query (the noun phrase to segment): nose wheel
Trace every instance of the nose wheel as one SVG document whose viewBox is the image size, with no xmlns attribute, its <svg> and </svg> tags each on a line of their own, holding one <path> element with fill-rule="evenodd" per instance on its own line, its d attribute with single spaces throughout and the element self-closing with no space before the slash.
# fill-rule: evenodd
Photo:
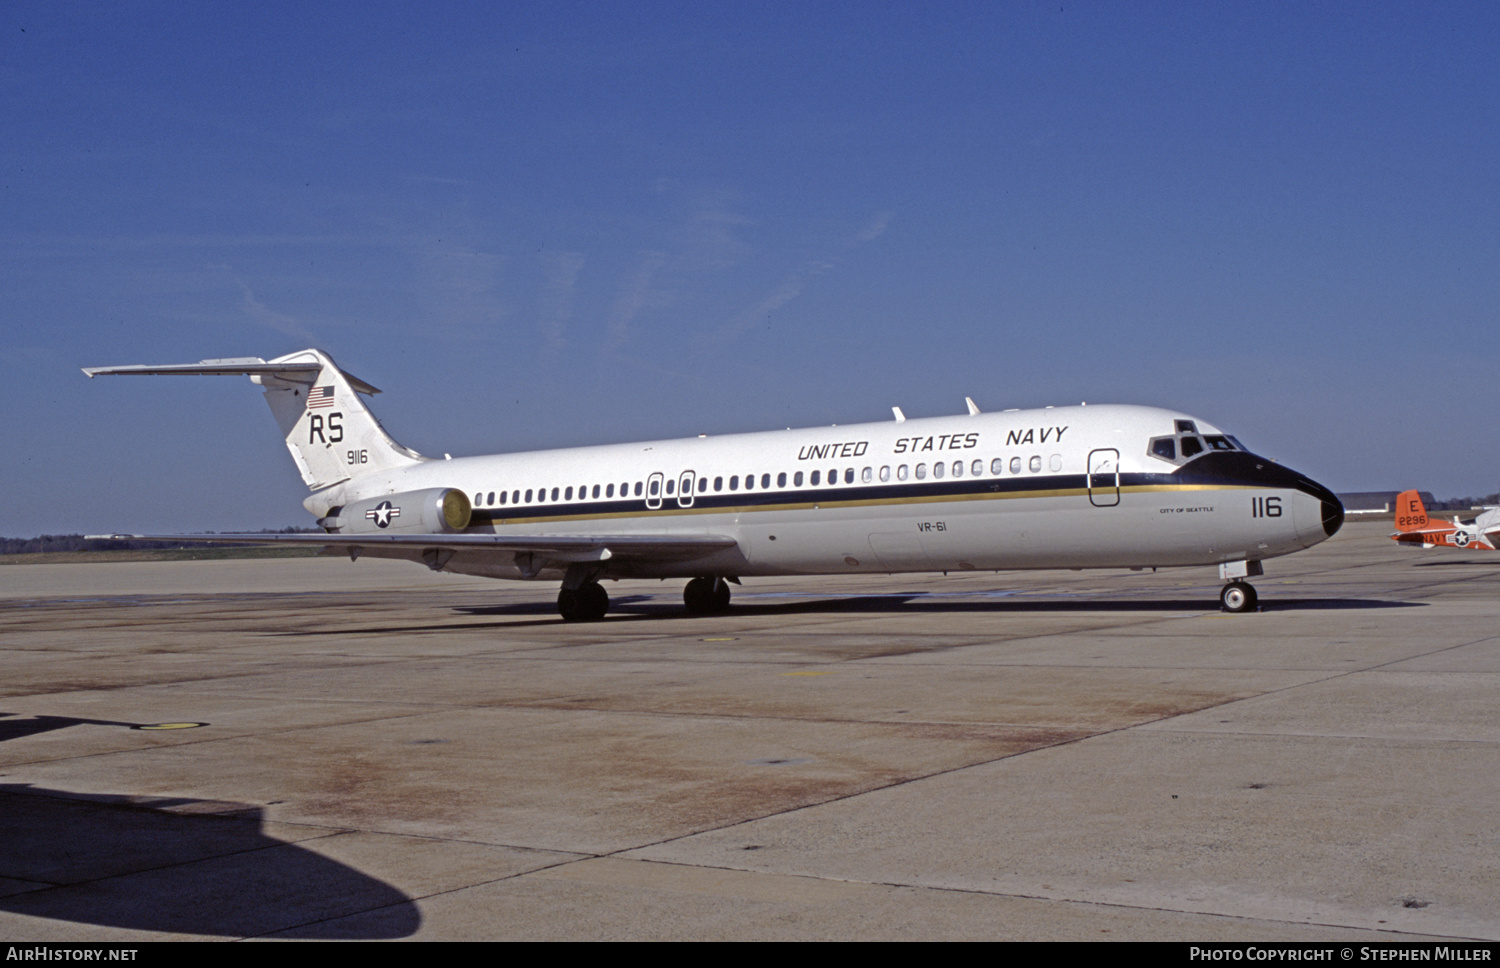
<svg viewBox="0 0 1500 968">
<path fill-rule="evenodd" d="M 1252 585 L 1242 581 L 1233 581 L 1223 587 L 1220 594 L 1221 604 L 1223 611 L 1233 613 L 1253 612 L 1258 606 L 1258 596 Z"/>
<path fill-rule="evenodd" d="M 607 593 L 596 581 L 587 581 L 575 589 L 564 588 L 560 590 L 557 603 L 559 612 L 565 621 L 573 622 L 588 621 L 598 621 L 604 617 L 611 602 Z"/>
<path fill-rule="evenodd" d="M 684 589 L 684 602 L 689 613 L 697 615 L 722 613 L 728 610 L 731 596 L 728 583 L 722 578 L 701 577 L 690 580 Z"/>
</svg>

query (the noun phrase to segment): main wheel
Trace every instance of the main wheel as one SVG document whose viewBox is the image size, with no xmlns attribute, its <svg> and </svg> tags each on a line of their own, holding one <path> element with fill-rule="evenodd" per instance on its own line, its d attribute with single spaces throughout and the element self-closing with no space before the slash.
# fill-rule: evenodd
<svg viewBox="0 0 1500 968">
<path fill-rule="evenodd" d="M 1224 611 L 1232 613 L 1241 613 L 1254 611 L 1258 603 L 1258 596 L 1253 586 L 1241 581 L 1235 581 L 1226 585 L 1221 591 L 1221 604 Z"/>
<path fill-rule="evenodd" d="M 609 609 L 610 601 L 608 594 L 599 583 L 591 581 L 582 586 L 579 590 L 580 595 L 584 598 L 586 616 L 584 620 L 591 621 L 602 620 Z"/>
<path fill-rule="evenodd" d="M 587 582 L 576 589 L 561 588 L 559 592 L 557 605 L 560 615 L 567 621 L 596 621 L 603 618 L 609 608 L 609 598 L 607 592 L 596 582 Z"/>
<path fill-rule="evenodd" d="M 719 613 L 727 611 L 730 604 L 731 594 L 728 582 L 722 578 L 715 578 L 711 591 L 712 601 L 712 611 Z"/>
<path fill-rule="evenodd" d="M 715 584 L 714 579 L 700 577 L 689 580 L 684 590 L 684 603 L 689 613 L 695 615 L 708 614 L 714 611 Z"/>
<path fill-rule="evenodd" d="M 699 615 L 722 613 L 728 609 L 731 596 L 728 582 L 721 578 L 698 577 L 689 581 L 684 590 L 684 602 L 690 614 Z"/>
</svg>

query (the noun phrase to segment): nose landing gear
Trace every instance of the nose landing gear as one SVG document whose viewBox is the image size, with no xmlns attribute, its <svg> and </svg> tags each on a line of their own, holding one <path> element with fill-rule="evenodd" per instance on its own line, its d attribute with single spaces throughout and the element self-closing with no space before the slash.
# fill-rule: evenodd
<svg viewBox="0 0 1500 968">
<path fill-rule="evenodd" d="M 1253 612 L 1258 606 L 1258 596 L 1252 585 L 1242 581 L 1233 581 L 1223 587 L 1220 594 L 1222 610 L 1232 613 Z"/>
<path fill-rule="evenodd" d="M 1228 583 L 1221 589 L 1220 598 L 1223 611 L 1231 613 L 1255 612 L 1258 604 L 1258 596 L 1254 588 L 1243 579 L 1263 575 L 1262 563 L 1257 560 L 1243 560 L 1220 563 L 1219 568 L 1220 579 Z"/>
</svg>

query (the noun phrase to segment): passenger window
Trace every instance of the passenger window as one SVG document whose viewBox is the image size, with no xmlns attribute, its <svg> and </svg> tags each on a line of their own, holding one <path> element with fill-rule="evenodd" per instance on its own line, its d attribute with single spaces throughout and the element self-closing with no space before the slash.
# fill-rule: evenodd
<svg viewBox="0 0 1500 968">
<path fill-rule="evenodd" d="M 882 483 L 887 482 L 891 479 L 891 469 L 889 465 L 883 465 L 879 471 L 879 479 Z"/>
<path fill-rule="evenodd" d="M 787 484 L 787 475 L 784 471 L 778 474 L 777 481 L 777 488 L 785 488 Z"/>
<path fill-rule="evenodd" d="M 483 503 L 483 495 L 477 492 L 474 497 L 474 503 L 476 506 Z"/>
<path fill-rule="evenodd" d="M 502 506 L 507 504 L 507 499 L 508 493 L 502 491 L 499 496 L 500 500 L 500 503 Z"/>
<path fill-rule="evenodd" d="M 933 465 L 933 475 L 935 479 L 942 479 L 945 474 L 945 464 L 938 462 Z"/>
<path fill-rule="evenodd" d="M 533 489 L 527 489 L 525 493 L 525 499 L 526 503 L 531 503 L 533 499 Z"/>
<path fill-rule="evenodd" d="M 600 497 L 600 485 L 593 485 L 592 490 L 592 498 L 597 499 Z"/>
<path fill-rule="evenodd" d="M 803 481 L 804 479 L 803 472 L 799 471 L 795 472 L 793 482 L 795 487 L 799 487 L 803 486 Z"/>
<path fill-rule="evenodd" d="M 819 485 L 821 481 L 821 472 L 816 470 L 811 472 L 809 480 L 811 486 L 815 486 Z"/>
<path fill-rule="evenodd" d="M 650 496 L 655 497 L 658 491 L 659 482 L 653 479 L 650 483 Z M 638 483 L 636 487 L 640 487 Z"/>
<path fill-rule="evenodd" d="M 754 474 L 748 474 L 745 478 L 745 487 L 748 491 L 754 489 L 755 485 L 755 478 Z"/>
<path fill-rule="evenodd" d="M 513 492 L 512 497 L 512 503 L 521 503 L 521 491 L 518 489 Z M 527 499 L 529 502 L 529 494 Z"/>
<path fill-rule="evenodd" d="M 1019 456 L 1011 457 L 1009 464 L 1009 469 L 1011 474 L 1018 474 L 1021 472 L 1023 464 L 1022 460 Z"/>
<path fill-rule="evenodd" d="M 1063 461 L 1061 455 L 1054 454 L 1049 457 L 1049 467 L 1051 471 L 1056 472 L 1061 470 Z"/>
<path fill-rule="evenodd" d="M 1181 439 L 1181 454 L 1184 459 L 1190 458 L 1198 454 L 1203 452 L 1204 448 L 1200 439 L 1193 436 L 1186 436 Z"/>
<path fill-rule="evenodd" d="M 991 474 L 997 476 L 1002 474 L 1004 469 L 1004 461 L 1000 458 L 996 458 L 991 461 L 990 470 Z"/>
<path fill-rule="evenodd" d="M 738 475 L 730 476 L 729 483 L 729 489 L 732 491 L 737 491 L 739 486 L 739 479 Z"/>
<path fill-rule="evenodd" d="M 716 493 L 722 490 L 723 478 L 721 475 L 714 478 L 713 485 L 713 489 Z"/>
<path fill-rule="evenodd" d="M 559 497 L 559 488 L 553 487 L 551 493 L 551 500 L 555 502 Z"/>
<path fill-rule="evenodd" d="M 1155 438 L 1151 443 L 1150 454 L 1166 461 L 1176 461 L 1176 444 L 1173 437 Z"/>
<path fill-rule="evenodd" d="M 897 479 L 901 481 L 907 480 L 908 476 L 908 466 L 903 464 L 898 466 L 897 471 Z"/>
<path fill-rule="evenodd" d="M 704 477 L 698 479 L 698 489 L 701 494 L 707 492 L 709 484 L 708 478 Z"/>
<path fill-rule="evenodd" d="M 612 482 L 606 486 L 605 493 L 606 498 L 613 498 L 614 494 L 615 486 Z"/>
<path fill-rule="evenodd" d="M 642 482 L 638 481 L 634 485 L 634 495 L 638 497 L 642 495 Z M 653 496 L 655 492 L 655 486 L 653 483 Z M 622 495 L 623 493 L 623 487 L 622 489 Z"/>
<path fill-rule="evenodd" d="M 976 477 L 982 476 L 984 469 L 984 464 L 982 460 L 977 460 L 977 459 L 972 462 L 971 469 L 971 474 Z"/>
<path fill-rule="evenodd" d="M 837 469 L 834 469 L 829 471 L 828 479 L 828 483 L 830 486 L 838 484 L 838 477 L 839 473 Z"/>
<path fill-rule="evenodd" d="M 954 478 L 962 477 L 964 472 L 964 463 L 961 461 L 955 461 L 952 468 L 952 474 Z"/>
<path fill-rule="evenodd" d="M 571 501 L 573 496 L 573 487 L 570 486 L 566 488 L 565 497 L 564 499 Z"/>
<path fill-rule="evenodd" d="M 920 463 L 915 466 L 915 475 L 916 479 L 921 480 L 925 479 L 927 475 L 927 468 L 925 463 Z"/>
<path fill-rule="evenodd" d="M 853 468 L 847 468 L 844 473 L 844 480 L 846 484 L 850 484 L 854 483 L 855 471 Z"/>
<path fill-rule="evenodd" d="M 864 467 L 861 471 L 861 483 L 868 483 L 872 482 L 874 475 L 872 467 Z"/>
<path fill-rule="evenodd" d="M 1042 459 L 1040 455 L 1033 455 L 1029 460 L 1028 464 L 1030 472 L 1037 473 L 1042 470 Z"/>
<path fill-rule="evenodd" d="M 770 488 L 770 477 L 769 473 L 763 473 L 761 477 L 761 485 L 762 489 Z"/>
<path fill-rule="evenodd" d="M 666 495 L 673 495 L 675 491 L 675 479 L 667 479 L 665 486 Z"/>
</svg>

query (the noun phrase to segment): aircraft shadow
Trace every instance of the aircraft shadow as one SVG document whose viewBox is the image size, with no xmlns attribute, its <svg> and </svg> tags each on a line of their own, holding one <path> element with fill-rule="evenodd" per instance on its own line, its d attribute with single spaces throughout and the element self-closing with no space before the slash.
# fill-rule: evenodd
<svg viewBox="0 0 1500 968">
<path fill-rule="evenodd" d="M 1494 568 L 1500 561 L 1477 559 L 1472 560 L 1464 559 L 1414 562 L 1413 567 L 1421 568 L 1455 566 L 1482 567 Z"/>
<path fill-rule="evenodd" d="M 1076 598 L 973 600 L 938 599 L 920 593 L 860 596 L 773 602 L 736 600 L 727 616 L 749 617 L 827 613 L 852 614 L 890 613 L 925 614 L 989 614 L 1131 612 L 1193 612 L 1216 611 L 1213 598 L 1105 600 Z M 454 612 L 472 616 L 497 618 L 535 616 L 531 621 L 497 621 L 466 624 L 438 623 L 399 626 L 391 625 L 269 632 L 278 636 L 324 636 L 469 632 L 555 625 L 562 621 L 552 603 L 536 602 L 452 606 Z M 601 623 L 589 623 L 581 628 L 635 621 L 678 619 L 686 621 L 723 619 L 722 615 L 690 616 L 673 597 L 629 596 L 611 601 L 610 612 Z M 1284 598 L 1279 596 L 1261 602 L 1260 611 L 1410 608 L 1426 605 L 1418 603 L 1352 598 Z"/>
<path fill-rule="evenodd" d="M 960 600 L 936 599 L 920 594 L 888 594 L 772 602 L 737 600 L 728 615 L 765 616 L 822 613 L 890 613 L 895 612 L 935 614 L 1115 612 L 1200 612 L 1217 610 L 1213 598 L 1105 600 L 1093 599 L 1028 599 L 1019 597 L 994 600 Z M 1275 598 L 1261 600 L 1262 611 L 1403 608 L 1424 606 L 1420 603 L 1351 598 Z M 629 618 L 717 618 L 721 616 L 689 616 L 676 601 L 646 601 L 636 600 L 615 600 L 605 621 Z M 477 616 L 556 614 L 555 608 L 547 604 L 521 603 L 490 606 L 455 606 L 454 611 Z"/>
<path fill-rule="evenodd" d="M 11 893 L 0 897 L 0 910 L 43 919 L 174 934 L 240 937 L 276 936 L 309 939 L 392 939 L 412 936 L 422 921 L 414 902 L 396 888 L 298 844 L 278 840 L 262 831 L 262 809 L 254 805 L 178 799 L 79 794 L 18 783 L 0 784 L 0 878 Z M 4 723 L 0 738 L 13 739 L 63 727 L 63 716 Z M 337 920 L 361 913 L 357 927 Z M 72 720 L 67 725 L 100 721 Z"/>
</svg>

